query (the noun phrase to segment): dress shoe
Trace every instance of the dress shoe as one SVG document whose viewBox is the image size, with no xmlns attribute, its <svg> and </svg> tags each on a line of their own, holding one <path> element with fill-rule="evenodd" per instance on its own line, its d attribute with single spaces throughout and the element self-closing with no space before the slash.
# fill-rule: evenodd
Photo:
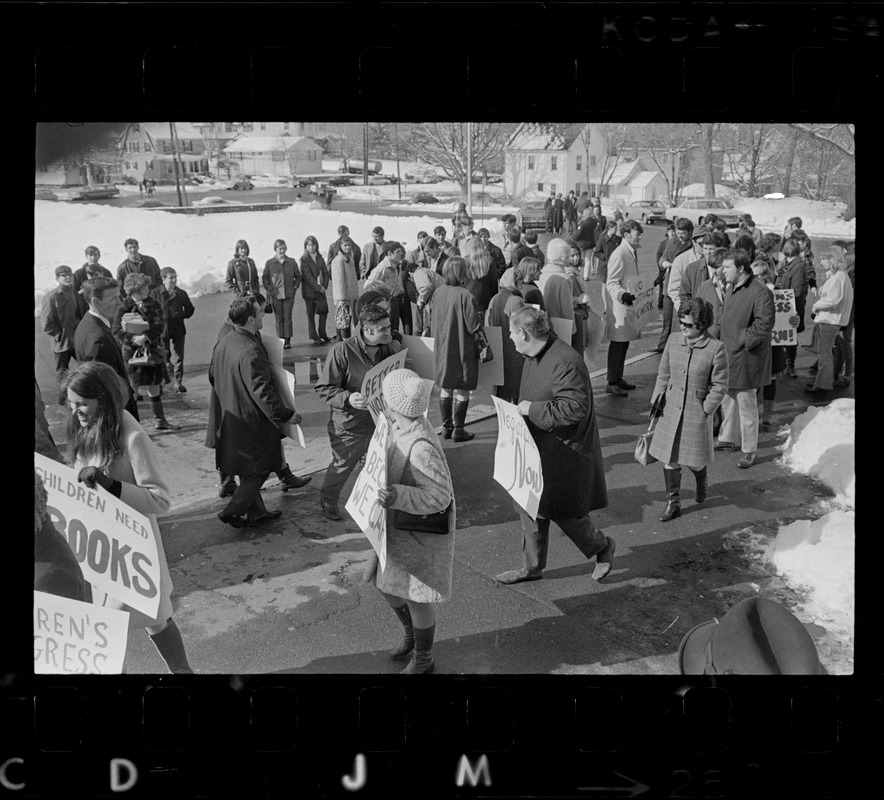
<svg viewBox="0 0 884 800">
<path fill-rule="evenodd" d="M 744 454 L 742 458 L 739 460 L 737 465 L 739 468 L 746 469 L 751 467 L 755 464 L 757 456 L 757 452 L 753 452 Z"/>
<path fill-rule="evenodd" d="M 242 528 L 246 526 L 247 522 L 243 517 L 234 515 L 226 515 L 221 511 L 217 516 L 222 523 L 228 524 L 235 528 Z"/>
<path fill-rule="evenodd" d="M 842 376 L 835 380 L 834 385 L 835 388 L 845 388 L 849 387 L 850 383 L 850 378 Z"/>
<path fill-rule="evenodd" d="M 291 349 L 291 344 L 290 339 L 286 338 L 283 345 L 283 349 Z"/>
<path fill-rule="evenodd" d="M 164 417 L 156 419 L 155 428 L 157 430 L 178 430 L 180 426 L 176 426 L 169 423 Z"/>
<path fill-rule="evenodd" d="M 738 446 L 733 443 L 721 440 L 714 444 L 714 451 L 728 451 L 732 452 L 737 450 Z"/>
<path fill-rule="evenodd" d="M 524 568 L 510 570 L 496 575 L 495 580 L 502 584 L 508 585 L 523 582 L 540 580 L 542 577 L 542 573 L 530 573 Z"/>
<path fill-rule="evenodd" d="M 233 482 L 222 484 L 219 490 L 218 494 L 220 498 L 225 498 L 234 494 L 237 488 L 237 484 Z"/>
<path fill-rule="evenodd" d="M 825 394 L 828 390 L 823 389 L 810 384 L 804 387 L 804 392 L 812 394 Z"/>
<path fill-rule="evenodd" d="M 625 379 L 621 377 L 617 382 L 617 385 L 621 388 L 628 391 L 636 389 L 636 385 L 628 383 Z"/>
<path fill-rule="evenodd" d="M 329 519 L 335 521 L 343 520 L 343 516 L 335 503 L 325 501 L 321 501 L 321 509 L 324 516 Z"/>
<path fill-rule="evenodd" d="M 659 346 L 648 352 L 657 353 L 663 353 L 665 349 L 665 347 Z"/>
<path fill-rule="evenodd" d="M 281 517 L 282 511 L 278 509 L 271 511 L 266 511 L 254 517 L 247 517 L 247 523 L 250 527 L 255 526 L 264 522 L 275 520 Z"/>
<path fill-rule="evenodd" d="M 332 341 L 330 338 L 326 337 L 322 337 L 321 340 L 323 344 L 327 344 L 331 342 Z"/>
<path fill-rule="evenodd" d="M 301 488 L 310 483 L 312 476 L 300 477 L 292 473 L 283 480 L 280 481 L 280 489 L 285 492 L 291 489 L 296 489 Z"/>
<path fill-rule="evenodd" d="M 608 383 L 606 386 L 606 392 L 613 395 L 618 396 L 624 397 L 628 396 L 627 392 L 616 383 Z"/>
<path fill-rule="evenodd" d="M 606 537 L 609 546 L 601 553 L 596 557 L 596 565 L 592 574 L 592 578 L 597 581 L 604 579 L 610 572 L 612 568 L 614 555 L 616 548 L 616 542 L 610 537 Z"/>
<path fill-rule="evenodd" d="M 320 338 L 313 338 L 312 341 L 314 345 L 321 345 L 324 341 Z"/>
<path fill-rule="evenodd" d="M 183 384 L 179 383 L 174 385 L 174 391 L 178 393 L 186 393 L 187 391 L 186 387 Z"/>
</svg>

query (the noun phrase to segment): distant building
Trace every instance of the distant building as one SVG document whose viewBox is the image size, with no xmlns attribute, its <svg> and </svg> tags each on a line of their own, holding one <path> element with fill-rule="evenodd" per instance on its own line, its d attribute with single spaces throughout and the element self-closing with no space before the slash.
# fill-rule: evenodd
<svg viewBox="0 0 884 800">
<path fill-rule="evenodd" d="M 226 163 L 237 173 L 243 175 L 265 174 L 288 177 L 293 174 L 312 174 L 321 172 L 323 148 L 311 139 L 303 136 L 259 136 L 242 134 L 223 149 L 222 153 Z"/>
<path fill-rule="evenodd" d="M 122 160 L 122 173 L 139 181 L 146 179 L 161 182 L 175 182 L 174 151 L 170 123 L 132 123 L 127 125 L 120 138 L 118 146 Z M 204 173 L 208 171 L 209 166 L 202 135 L 193 124 L 179 121 L 175 125 L 181 164 L 186 175 Z"/>
</svg>

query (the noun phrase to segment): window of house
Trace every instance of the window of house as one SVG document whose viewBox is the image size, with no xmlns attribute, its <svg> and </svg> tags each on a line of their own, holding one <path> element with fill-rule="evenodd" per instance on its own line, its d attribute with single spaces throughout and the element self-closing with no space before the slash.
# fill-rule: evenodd
<svg viewBox="0 0 884 800">
<path fill-rule="evenodd" d="M 589 158 L 589 166 L 595 166 L 597 161 L 597 157 L 594 155 L 590 155 Z"/>
<path fill-rule="evenodd" d="M 289 132 L 290 127 L 290 123 L 288 122 L 284 122 L 283 124 L 284 132 Z"/>
<path fill-rule="evenodd" d="M 138 162 L 136 161 L 134 162 L 133 163 L 133 167 L 136 171 L 138 168 Z"/>
<path fill-rule="evenodd" d="M 137 141 L 133 143 L 133 151 L 136 152 L 141 152 L 141 143 Z"/>
<path fill-rule="evenodd" d="M 193 140 L 188 140 L 186 139 L 181 142 L 182 151 L 187 152 L 193 152 Z"/>
<path fill-rule="evenodd" d="M 135 122 L 132 126 L 133 133 L 134 132 L 140 132 L 140 124 L 136 123 Z"/>
<path fill-rule="evenodd" d="M 272 151 L 272 161 L 285 161 L 285 152 L 280 150 L 276 151 Z"/>
<path fill-rule="evenodd" d="M 260 130 L 262 131 L 266 131 L 266 124 L 265 122 L 261 122 L 260 125 Z"/>
<path fill-rule="evenodd" d="M 165 166 L 165 171 L 167 175 L 172 175 L 174 171 L 173 165 L 168 163 Z"/>
<path fill-rule="evenodd" d="M 557 184 L 553 183 L 551 183 L 550 186 L 550 192 L 554 192 L 553 193 L 557 191 Z"/>
<path fill-rule="evenodd" d="M 544 184 L 541 182 L 540 181 L 537 185 L 537 191 L 541 191 L 540 192 L 544 191 Z"/>
<path fill-rule="evenodd" d="M 252 122 L 245 122 L 243 125 L 244 131 L 249 132 L 253 131 L 254 129 L 254 123 Z"/>
<path fill-rule="evenodd" d="M 151 146 L 150 142 L 145 141 L 147 142 L 142 143 L 144 144 L 144 152 L 150 152 L 151 150 Z"/>
<path fill-rule="evenodd" d="M 582 169 L 582 156 L 577 154 L 576 159 L 576 167 L 577 171 L 581 171 Z"/>
<path fill-rule="evenodd" d="M 535 157 L 533 156 L 528 156 L 528 169 L 532 171 L 535 167 Z"/>
<path fill-rule="evenodd" d="M 227 122 L 225 123 L 224 124 L 224 128 L 225 132 L 234 132 L 234 127 L 233 123 Z"/>
<path fill-rule="evenodd" d="M 557 157 L 552 155 L 551 160 L 551 168 L 553 171 L 557 170 Z"/>
</svg>

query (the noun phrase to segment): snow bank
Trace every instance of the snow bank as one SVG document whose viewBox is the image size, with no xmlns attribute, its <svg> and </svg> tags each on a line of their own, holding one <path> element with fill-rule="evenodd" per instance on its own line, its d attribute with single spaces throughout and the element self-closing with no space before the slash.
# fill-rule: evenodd
<svg viewBox="0 0 884 800">
<path fill-rule="evenodd" d="M 856 219 L 846 222 L 841 218 L 846 209 L 846 203 L 823 202 L 797 197 L 787 197 L 779 199 L 753 198 L 740 198 L 734 201 L 735 208 L 750 214 L 758 226 L 765 232 L 772 232 L 782 234 L 789 218 L 798 216 L 802 219 L 803 229 L 811 236 L 854 239 L 856 235 Z"/>
<path fill-rule="evenodd" d="M 795 472 L 815 477 L 831 489 L 835 495 L 834 502 L 843 509 L 855 509 L 855 400 L 851 398 L 834 399 L 828 406 L 811 407 L 792 421 L 788 438 L 783 448 L 782 462 Z"/>
<path fill-rule="evenodd" d="M 236 241 L 242 237 L 249 242 L 251 253 L 260 271 L 266 261 L 273 256 L 272 243 L 277 238 L 286 239 L 290 256 L 300 257 L 306 235 L 316 235 L 323 254 L 337 237 L 337 226 L 347 225 L 358 244 L 370 241 L 372 228 L 379 224 L 387 230 L 387 238 L 401 241 L 409 248 L 416 246 L 416 234 L 421 230 L 432 230 L 439 222 L 438 217 L 373 215 L 326 210 L 313 203 L 301 202 L 279 211 L 237 212 L 232 214 L 180 215 L 157 210 L 89 204 L 78 205 L 47 201 L 35 201 L 35 263 L 34 267 L 35 315 L 39 314 L 43 295 L 57 285 L 53 270 L 61 263 L 76 269 L 84 263 L 84 248 L 89 245 L 97 246 L 102 254 L 101 263 L 113 272 L 126 257 L 122 242 L 131 236 L 137 239 L 143 252 L 156 258 L 160 267 L 173 266 L 179 274 L 179 286 L 196 296 L 223 291 L 227 263 L 232 258 Z M 503 227 L 497 218 L 483 219 L 482 224 L 496 237 Z"/>
<path fill-rule="evenodd" d="M 695 183 L 683 187 L 681 191 L 681 196 L 685 198 L 705 198 L 706 194 L 705 183 Z M 723 185 L 715 184 L 715 196 L 719 198 L 739 198 L 739 193 L 733 189 Z"/>
</svg>

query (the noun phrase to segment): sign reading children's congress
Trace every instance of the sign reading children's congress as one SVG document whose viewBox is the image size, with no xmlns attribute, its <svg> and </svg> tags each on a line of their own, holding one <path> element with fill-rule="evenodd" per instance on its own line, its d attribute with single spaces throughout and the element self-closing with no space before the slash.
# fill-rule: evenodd
<svg viewBox="0 0 884 800">
<path fill-rule="evenodd" d="M 380 416 L 384 416 L 385 405 L 382 394 L 382 383 L 385 376 L 391 371 L 404 368 L 408 349 L 403 349 L 389 357 L 368 371 L 365 376 L 361 389 L 361 393 L 365 398 L 373 420 L 376 424 Z"/>
<path fill-rule="evenodd" d="M 39 674 L 121 674 L 127 645 L 129 612 L 95 605 L 38 591 L 34 591 L 34 673 Z"/>
<path fill-rule="evenodd" d="M 517 406 L 492 396 L 498 416 L 498 437 L 495 450 L 494 479 L 506 489 L 510 495 L 525 511 L 532 519 L 536 519 L 541 495 L 544 487 L 540 455 L 535 442 Z"/>
<path fill-rule="evenodd" d="M 157 548 L 157 536 L 150 519 L 99 487 L 92 491 L 77 481 L 77 471 L 35 452 L 35 469 L 42 479 L 47 491 L 47 511 L 55 528 L 64 536 L 78 560 L 85 579 L 118 600 L 152 618 L 157 614 L 160 598 L 159 592 L 160 572 Z"/>
<path fill-rule="evenodd" d="M 386 566 L 386 509 L 378 503 L 378 489 L 387 487 L 387 467 L 386 456 L 389 428 L 385 415 L 381 413 L 367 451 L 365 465 L 358 475 L 353 489 L 346 503 L 345 508 L 369 540 L 377 553 L 382 571 Z"/>
</svg>

